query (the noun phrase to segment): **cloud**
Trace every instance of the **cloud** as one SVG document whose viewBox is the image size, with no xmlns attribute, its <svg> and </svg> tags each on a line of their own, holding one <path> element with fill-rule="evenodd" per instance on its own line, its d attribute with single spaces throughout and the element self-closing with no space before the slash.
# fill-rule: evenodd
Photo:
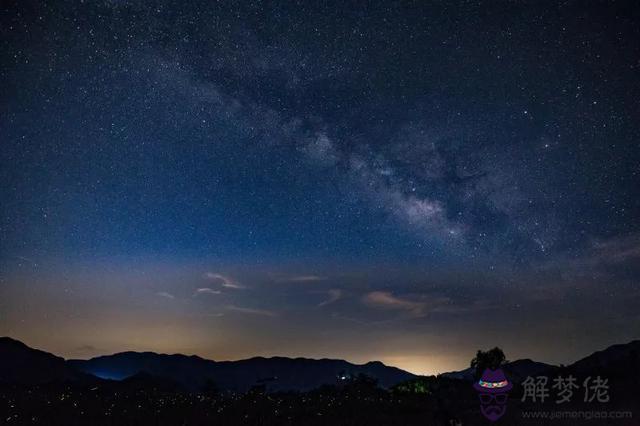
<svg viewBox="0 0 640 426">
<path fill-rule="evenodd" d="M 249 308 L 236 306 L 232 305 L 225 306 L 227 310 L 241 313 L 255 315 L 272 317 L 276 317 L 278 315 L 276 312 L 268 310 Z"/>
<path fill-rule="evenodd" d="M 217 313 L 212 313 L 200 314 L 200 316 L 211 317 L 217 318 L 225 316 L 224 315 L 224 313 L 219 312 Z"/>
<path fill-rule="evenodd" d="M 195 290 L 194 296 L 200 295 L 201 294 L 212 295 L 216 295 L 221 294 L 221 291 L 212 289 L 212 288 L 205 287 L 203 288 L 199 288 Z"/>
<path fill-rule="evenodd" d="M 317 305 L 320 307 L 328 305 L 333 303 L 342 298 L 343 293 L 342 290 L 338 289 L 331 289 L 327 291 L 328 297 L 327 299 Z"/>
<path fill-rule="evenodd" d="M 593 242 L 593 253 L 594 261 L 598 261 L 607 264 L 617 264 L 624 263 L 628 261 L 635 261 L 640 258 L 640 234 L 632 234 L 623 236 L 610 238 L 605 240 L 598 240 Z"/>
<path fill-rule="evenodd" d="M 357 324 L 363 326 L 367 326 L 367 327 L 393 323 L 399 320 L 397 319 L 375 320 L 362 319 L 349 316 L 342 315 L 338 313 L 332 312 L 330 317 L 338 320 L 345 321 Z"/>
<path fill-rule="evenodd" d="M 315 275 L 296 275 L 298 276 L 293 276 L 280 279 L 282 280 L 280 281 L 295 282 L 313 282 L 322 281 L 326 279 L 326 277 Z"/>
<path fill-rule="evenodd" d="M 382 291 L 374 291 L 364 295 L 363 302 L 369 306 L 375 308 L 388 310 L 403 311 L 409 314 L 413 317 L 420 317 L 426 314 L 427 303 L 420 301 L 414 301 L 394 296 L 391 293 Z"/>
<path fill-rule="evenodd" d="M 230 277 L 218 273 L 212 272 L 205 272 L 205 278 L 217 282 L 219 282 L 221 286 L 225 288 L 238 289 L 245 289 L 246 287 Z"/>
<path fill-rule="evenodd" d="M 537 268 L 542 272 L 559 271 L 562 277 L 570 281 L 575 279 L 588 277 L 592 279 L 596 277 L 620 278 L 628 274 L 632 276 L 637 274 L 640 263 L 640 233 L 602 239 L 592 240 L 583 253 L 577 256 L 559 256 L 539 264 Z"/>
<path fill-rule="evenodd" d="M 475 304 L 468 306 L 455 305 L 449 297 L 437 296 L 421 294 L 417 295 L 412 299 L 395 296 L 389 292 L 381 291 L 374 291 L 366 294 L 363 298 L 363 302 L 368 306 L 379 309 L 405 312 L 411 317 L 423 317 L 430 313 L 459 313 L 485 309 L 489 307 L 482 303 Z"/>
<path fill-rule="evenodd" d="M 169 299 L 175 299 L 175 296 L 167 292 L 157 292 L 156 294 L 157 296 Z"/>
</svg>

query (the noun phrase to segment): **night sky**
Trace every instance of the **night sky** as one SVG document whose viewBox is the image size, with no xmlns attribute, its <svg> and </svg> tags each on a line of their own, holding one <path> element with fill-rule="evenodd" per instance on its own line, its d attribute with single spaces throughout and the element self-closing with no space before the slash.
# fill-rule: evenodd
<svg viewBox="0 0 640 426">
<path fill-rule="evenodd" d="M 193 353 L 217 360 L 273 355 L 341 358 L 357 362 L 379 360 L 417 373 L 431 373 L 465 368 L 477 349 L 501 346 L 510 360 L 525 357 L 554 363 L 569 362 L 606 346 L 640 337 L 640 9 L 638 2 L 539 1 L 326 3 L 303 1 L 278 4 L 222 1 L 2 1 L 0 28 L 0 333 L 67 357 L 87 357 L 126 350 Z"/>
</svg>

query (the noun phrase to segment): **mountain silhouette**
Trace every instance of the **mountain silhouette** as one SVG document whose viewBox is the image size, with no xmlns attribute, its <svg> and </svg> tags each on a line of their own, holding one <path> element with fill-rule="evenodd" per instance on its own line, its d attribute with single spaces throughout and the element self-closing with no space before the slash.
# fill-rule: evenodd
<svg viewBox="0 0 640 426">
<path fill-rule="evenodd" d="M 386 366 L 380 362 L 372 362 L 362 365 L 353 364 L 343 360 L 275 357 L 269 358 L 258 357 L 237 361 L 212 361 L 195 356 L 158 354 L 150 352 L 124 352 L 108 356 L 103 356 L 87 360 L 72 360 L 67 362 L 76 369 L 102 378 L 120 380 L 142 372 L 155 376 L 172 380 L 191 390 L 200 390 L 209 382 L 213 382 L 218 389 L 244 392 L 257 385 L 262 385 L 271 391 L 279 391 L 288 390 L 305 391 L 327 384 L 335 384 L 339 376 L 345 377 L 364 374 L 377 380 L 382 387 L 389 387 L 416 376 L 398 368 Z"/>
<path fill-rule="evenodd" d="M 20 341 L 7 337 L 0 337 L 0 383 L 39 384 L 47 383 L 57 381 L 74 381 L 89 380 L 92 376 L 80 373 L 66 362 L 63 358 L 53 355 L 47 352 L 31 348 Z"/>
<path fill-rule="evenodd" d="M 594 372 L 611 376 L 635 377 L 636 379 L 640 378 L 640 340 L 635 340 L 629 343 L 613 345 L 604 350 L 596 352 L 568 366 L 569 370 L 574 373 L 580 375 L 590 374 Z"/>
<path fill-rule="evenodd" d="M 165 388 L 177 385 L 189 390 L 199 390 L 214 385 L 216 389 L 244 392 L 257 385 L 266 387 L 269 391 L 291 390 L 302 391 L 313 389 L 326 384 L 335 384 L 338 379 L 364 374 L 373 378 L 383 387 L 390 387 L 396 384 L 417 377 L 408 372 L 376 361 L 358 365 L 342 360 L 275 357 L 269 358 L 258 357 L 236 361 L 212 361 L 194 355 L 190 356 L 179 354 L 169 355 L 150 352 L 126 352 L 84 360 L 68 360 L 28 346 L 21 342 L 8 337 L 0 337 L 0 383 L 40 384 L 57 381 L 93 382 L 100 379 L 123 381 L 123 384 L 134 385 L 141 383 L 160 385 Z"/>
<path fill-rule="evenodd" d="M 527 359 L 518 360 L 504 364 L 502 368 L 513 383 L 520 383 L 528 376 L 552 376 L 558 374 L 566 376 L 571 375 L 581 378 L 598 375 L 609 378 L 615 378 L 620 387 L 640 382 L 640 340 L 635 340 L 625 344 L 617 344 L 596 352 L 569 365 L 560 367 Z M 469 381 L 473 381 L 475 371 L 471 367 L 464 370 L 444 373 L 439 376 L 444 377 Z"/>
<path fill-rule="evenodd" d="M 174 389 L 180 388 L 195 391 L 211 389 L 245 392 L 258 385 L 269 391 L 306 391 L 363 374 L 376 380 L 381 387 L 389 388 L 397 384 L 417 378 L 413 374 L 377 361 L 359 365 L 342 360 L 275 357 L 270 358 L 258 357 L 236 361 L 212 361 L 197 356 L 159 354 L 152 352 L 125 352 L 83 360 L 66 360 L 41 350 L 34 349 L 17 340 L 7 337 L 0 337 L 0 383 L 41 384 L 53 382 L 108 383 L 113 380 L 127 387 Z M 599 375 L 614 379 L 622 390 L 631 389 L 640 381 L 640 339 L 626 344 L 618 344 L 592 354 L 567 366 L 559 367 L 526 359 L 509 362 L 502 367 L 513 383 L 520 383 L 528 376 L 563 374 L 571 374 L 581 378 Z M 440 377 L 469 381 L 473 380 L 473 370 L 469 368 L 458 372 L 442 373 Z"/>
<path fill-rule="evenodd" d="M 528 376 L 534 376 L 553 373 L 552 372 L 559 367 L 548 364 L 534 361 L 530 359 L 522 359 L 510 362 L 503 365 L 502 368 L 506 375 L 515 383 L 520 383 Z M 441 374 L 442 377 L 471 381 L 474 381 L 475 369 L 473 368 L 467 368 L 467 369 L 455 372 L 449 372 Z"/>
</svg>

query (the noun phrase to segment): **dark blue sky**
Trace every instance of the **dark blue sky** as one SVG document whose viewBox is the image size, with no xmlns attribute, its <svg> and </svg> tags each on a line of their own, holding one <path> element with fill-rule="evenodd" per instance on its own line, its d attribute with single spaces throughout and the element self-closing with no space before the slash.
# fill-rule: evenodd
<svg viewBox="0 0 640 426">
<path fill-rule="evenodd" d="M 217 358 L 270 354 L 349 357 L 360 360 L 376 357 L 420 372 L 458 366 L 481 344 L 500 344 L 523 357 L 539 335 L 571 342 L 567 348 L 538 350 L 535 355 L 555 362 L 614 341 L 638 337 L 640 290 L 638 281 L 640 190 L 640 84 L 640 10 L 635 2 L 565 2 L 557 6 L 528 2 L 322 4 L 233 2 L 115 1 L 4 2 L 2 6 L 0 252 L 2 270 L 0 331 L 70 354 L 87 345 L 106 351 L 148 346 L 167 351 L 193 351 Z M 57 342 L 42 328 L 43 320 L 65 331 Z M 163 344 L 145 337 L 160 322 Z M 321 345 L 304 337 L 320 331 L 329 334 Z M 357 347 L 381 338 L 383 342 L 362 354 Z"/>
</svg>

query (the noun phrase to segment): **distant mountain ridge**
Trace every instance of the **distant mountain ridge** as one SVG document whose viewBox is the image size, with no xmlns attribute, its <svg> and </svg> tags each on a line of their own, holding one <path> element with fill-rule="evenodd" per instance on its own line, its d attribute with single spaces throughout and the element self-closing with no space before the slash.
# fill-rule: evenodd
<svg viewBox="0 0 640 426">
<path fill-rule="evenodd" d="M 169 355 L 150 352 L 125 352 L 83 360 L 65 360 L 47 352 L 31 348 L 23 343 L 8 337 L 0 337 L 0 383 L 39 384 L 54 382 L 71 382 L 92 383 L 107 380 L 117 380 L 128 386 L 159 386 L 169 389 L 176 387 L 192 390 L 215 387 L 220 390 L 244 392 L 257 385 L 263 386 L 269 391 L 304 391 L 339 382 L 339 378 L 364 374 L 376 379 L 381 386 L 388 388 L 402 382 L 417 378 L 412 373 L 374 361 L 361 365 L 353 364 L 343 360 L 275 357 L 271 358 L 258 357 L 236 361 L 212 361 L 193 355 L 189 356 L 180 354 Z M 624 344 L 614 345 L 590 355 L 568 366 L 559 367 L 526 359 L 510 362 L 503 367 L 508 377 L 518 384 L 528 376 L 560 374 L 573 374 L 579 376 L 598 374 L 609 377 L 617 377 L 621 387 L 629 387 L 640 379 L 640 339 Z M 469 368 L 458 372 L 442 373 L 441 377 L 471 381 L 473 377 L 473 370 Z"/>
<path fill-rule="evenodd" d="M 62 358 L 40 350 L 34 349 L 17 340 L 7 337 L 0 337 L 0 383 L 11 383 L 40 384 L 58 381 L 71 381 L 90 380 L 91 377 L 79 372 L 71 366 Z"/>
<path fill-rule="evenodd" d="M 549 376 L 558 373 L 580 376 L 595 374 L 605 375 L 609 377 L 625 377 L 629 379 L 640 380 L 640 340 L 634 340 L 628 343 L 612 345 L 605 349 L 594 353 L 567 366 L 557 366 L 534 361 L 530 359 L 522 359 L 506 363 L 502 368 L 507 376 L 515 383 L 520 383 L 529 376 L 545 375 Z M 464 370 L 444 373 L 439 376 L 469 381 L 474 380 L 474 369 L 468 368 Z"/>
<path fill-rule="evenodd" d="M 8 337 L 0 337 L 0 383 L 40 384 L 50 382 L 116 380 L 126 381 L 131 385 L 138 383 L 159 383 L 168 388 L 172 382 L 188 390 L 199 390 L 206 386 L 213 386 L 220 390 L 244 392 L 256 385 L 262 385 L 270 391 L 282 391 L 286 390 L 305 391 L 329 384 L 335 384 L 339 376 L 352 376 L 364 374 L 375 378 L 381 387 L 390 387 L 396 384 L 417 377 L 411 373 L 374 361 L 361 365 L 353 364 L 343 360 L 275 357 L 271 358 L 257 357 L 236 361 L 212 361 L 193 355 L 189 356 L 180 354 L 169 355 L 150 352 L 125 352 L 83 360 L 66 360 L 41 350 L 31 348 L 23 343 Z"/>
<path fill-rule="evenodd" d="M 362 373 L 376 378 L 381 386 L 389 387 L 417 376 L 397 368 L 386 366 L 380 362 L 372 362 L 362 365 L 357 365 L 341 360 L 274 357 L 270 358 L 258 357 L 236 361 L 212 361 L 195 356 L 158 354 L 150 352 L 125 352 L 112 355 L 98 357 L 88 360 L 71 360 L 67 362 L 77 370 L 103 378 L 120 380 L 142 372 L 155 376 L 173 380 L 192 390 L 200 389 L 210 381 L 220 389 L 244 392 L 255 385 L 265 385 L 270 391 L 285 390 L 305 391 L 327 384 L 335 384 L 338 376 L 342 374 L 355 375 Z"/>
<path fill-rule="evenodd" d="M 621 344 L 613 345 L 601 351 L 598 351 L 566 367 L 571 371 L 577 374 L 588 374 L 594 371 L 604 372 L 610 376 L 615 376 L 634 377 L 640 380 L 640 340 L 635 340 L 625 344 Z"/>
<path fill-rule="evenodd" d="M 532 359 L 520 359 L 505 364 L 502 367 L 506 374 L 513 382 L 518 383 L 524 380 L 528 376 L 534 376 L 552 372 L 558 368 L 557 366 L 531 360 Z M 474 380 L 475 369 L 471 368 L 467 368 L 467 369 L 455 372 L 442 373 L 440 376 L 444 377 L 470 381 Z"/>
</svg>

